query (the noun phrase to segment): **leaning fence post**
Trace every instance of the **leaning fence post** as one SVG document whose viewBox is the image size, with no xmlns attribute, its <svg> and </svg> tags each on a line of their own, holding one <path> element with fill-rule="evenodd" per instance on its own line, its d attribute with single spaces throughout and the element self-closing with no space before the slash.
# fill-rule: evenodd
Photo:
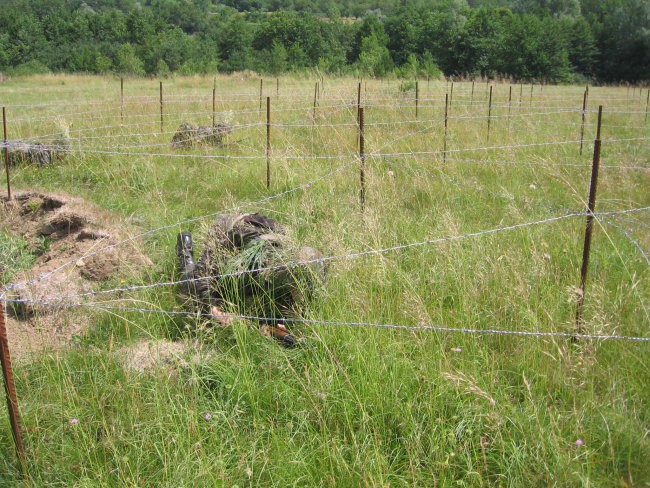
<svg viewBox="0 0 650 488">
<path fill-rule="evenodd" d="M 582 155 L 583 148 L 584 130 L 585 125 L 586 111 L 588 95 L 588 85 L 587 85 L 584 92 L 583 98 L 583 102 L 581 119 L 581 123 L 580 146 L 580 150 L 579 154 Z"/>
<path fill-rule="evenodd" d="M 160 128 L 162 134 L 163 130 L 163 83 L 161 80 L 159 83 L 159 88 L 160 108 Z"/>
<path fill-rule="evenodd" d="M 489 95 L 488 113 L 487 122 L 487 139 L 485 140 L 489 141 L 490 131 L 491 118 L 492 100 L 492 92 L 493 88 L 494 87 L 490 86 Z"/>
<path fill-rule="evenodd" d="M 359 121 L 359 147 L 360 169 L 360 201 L 362 213 L 365 208 L 365 148 L 364 119 L 364 108 L 360 106 L 358 115 Z"/>
<path fill-rule="evenodd" d="M 17 455 L 22 472 L 26 475 L 26 459 L 24 450 L 20 417 L 17 396 L 15 388 L 12 365 L 9 350 L 8 339 L 5 318 L 5 308 L 4 295 L 0 294 L 0 360 L 2 367 L 7 403 L 8 412 Z"/>
<path fill-rule="evenodd" d="M 271 127 L 271 110 L 270 97 L 267 97 L 266 100 L 266 157 L 266 183 L 267 189 L 270 188 L 270 163 L 271 143 L 270 139 Z"/>
<path fill-rule="evenodd" d="M 596 196 L 597 184 L 601 150 L 601 141 L 600 137 L 602 114 L 602 104 L 598 110 L 597 134 L 594 143 L 594 149 L 588 203 L 588 208 L 586 220 L 586 226 L 583 250 L 580 287 L 579 287 L 576 311 L 576 331 L 578 334 L 582 333 L 582 311 L 584 303 L 584 297 L 591 244 Z"/>
<path fill-rule="evenodd" d="M 8 142 L 8 135 L 6 115 L 6 107 L 3 106 L 2 112 L 3 118 L 4 150 L 5 167 L 6 171 L 7 186 L 7 190 L 8 200 L 12 199 L 10 180 L 10 171 L 9 167 L 10 163 L 9 151 Z"/>
<path fill-rule="evenodd" d="M 447 93 L 445 96 L 445 105 L 444 122 L 444 126 L 443 149 L 443 164 L 446 163 L 447 142 L 448 124 L 448 100 L 449 96 Z"/>
</svg>

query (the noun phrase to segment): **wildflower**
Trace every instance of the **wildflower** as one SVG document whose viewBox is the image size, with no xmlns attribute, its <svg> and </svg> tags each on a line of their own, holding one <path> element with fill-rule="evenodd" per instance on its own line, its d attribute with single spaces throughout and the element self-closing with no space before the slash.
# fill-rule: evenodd
<svg viewBox="0 0 650 488">
<path fill-rule="evenodd" d="M 575 441 L 575 445 L 578 446 L 578 447 L 583 445 L 584 443 L 584 441 L 580 438 Z"/>
<path fill-rule="evenodd" d="M 72 425 L 76 425 L 80 422 L 79 421 L 77 418 L 72 418 L 69 420 L 69 424 Z"/>
<path fill-rule="evenodd" d="M 305 186 L 305 188 L 309 189 L 310 187 L 311 189 L 311 183 L 307 183 Z"/>
<path fill-rule="evenodd" d="M 458 353 L 462 352 L 462 349 L 457 347 L 451 348 L 451 351 L 454 352 Z"/>
<path fill-rule="evenodd" d="M 394 171 L 390 170 L 389 169 L 387 173 L 389 175 L 387 176 L 393 177 L 394 175 Z"/>
<path fill-rule="evenodd" d="M 211 413 L 205 413 L 204 418 L 207 421 L 211 420 L 212 416 Z"/>
</svg>

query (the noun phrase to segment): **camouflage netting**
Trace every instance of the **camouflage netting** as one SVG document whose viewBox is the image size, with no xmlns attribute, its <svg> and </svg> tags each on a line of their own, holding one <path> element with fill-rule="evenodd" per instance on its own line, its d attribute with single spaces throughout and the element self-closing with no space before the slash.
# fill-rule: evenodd
<svg viewBox="0 0 650 488">
<path fill-rule="evenodd" d="M 318 262 L 295 266 L 288 264 L 320 258 L 321 254 L 313 248 L 296 246 L 286 234 L 285 230 L 275 221 L 259 214 L 233 214 L 218 217 L 206 236 L 202 254 L 191 272 L 185 267 L 184 278 L 200 278 L 221 275 L 231 275 L 191 283 L 183 288 L 185 292 L 199 301 L 202 309 L 212 305 L 226 308 L 241 314 L 260 317 L 281 318 L 300 316 L 307 301 L 325 275 L 325 265 Z M 261 271 L 248 271 L 268 268 Z"/>
<path fill-rule="evenodd" d="M 187 123 L 183 123 L 178 128 L 172 139 L 172 146 L 178 148 L 190 148 L 196 145 L 201 145 L 222 146 L 226 135 L 232 131 L 232 127 L 224 123 L 218 123 L 213 126 L 194 126 Z"/>
</svg>

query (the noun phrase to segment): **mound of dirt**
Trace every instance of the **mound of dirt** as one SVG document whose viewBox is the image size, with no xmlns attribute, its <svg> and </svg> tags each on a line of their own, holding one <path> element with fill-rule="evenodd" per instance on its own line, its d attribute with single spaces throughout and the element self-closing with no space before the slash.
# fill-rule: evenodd
<svg viewBox="0 0 650 488">
<path fill-rule="evenodd" d="M 8 332 L 13 356 L 45 349 L 59 349 L 69 343 L 73 336 L 82 334 L 88 326 L 83 309 L 65 307 L 57 301 L 57 297 L 75 295 L 92 291 L 98 283 L 111 278 L 128 278 L 137 274 L 142 267 L 151 264 L 150 260 L 131 242 L 106 249 L 102 249 L 116 244 L 129 236 L 128 230 L 112 215 L 87 203 L 82 199 L 63 194 L 47 194 L 31 191 L 16 195 L 12 201 L 0 200 L 0 221 L 7 232 L 19 235 L 28 242 L 31 250 L 37 257 L 31 269 L 18 273 L 14 278 L 14 283 L 22 283 L 10 289 L 7 296 L 28 301 L 14 304 L 8 310 Z M 49 301 L 48 305 L 29 301 Z"/>
</svg>

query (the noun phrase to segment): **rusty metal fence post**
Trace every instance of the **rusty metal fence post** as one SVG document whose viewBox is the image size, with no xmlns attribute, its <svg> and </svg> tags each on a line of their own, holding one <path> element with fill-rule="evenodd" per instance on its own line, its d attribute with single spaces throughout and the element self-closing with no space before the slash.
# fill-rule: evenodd
<svg viewBox="0 0 650 488">
<path fill-rule="evenodd" d="M 6 114 L 6 107 L 3 106 L 2 112 L 3 122 L 3 135 L 4 155 L 5 165 L 7 184 L 7 190 L 8 200 L 12 200 L 11 188 L 10 179 L 10 171 L 9 167 L 10 163 L 9 151 L 8 142 L 8 134 Z"/>
<path fill-rule="evenodd" d="M 164 108 L 163 101 L 163 83 L 161 80 L 159 83 L 159 88 L 160 108 L 160 128 L 161 134 L 164 130 L 163 125 L 163 112 Z"/>
<path fill-rule="evenodd" d="M 415 82 L 415 117 L 416 121 L 418 119 L 419 99 L 419 83 L 417 79 Z"/>
<path fill-rule="evenodd" d="M 358 115 L 359 123 L 359 147 L 360 169 L 360 201 L 362 213 L 365 208 L 365 196 L 366 192 L 365 185 L 365 144 L 364 121 L 364 108 L 360 106 Z"/>
<path fill-rule="evenodd" d="M 489 141 L 490 135 L 491 118 L 492 102 L 492 94 L 493 88 L 494 87 L 490 86 L 489 95 L 488 111 L 487 124 L 487 139 L 485 140 Z"/>
<path fill-rule="evenodd" d="M 120 118 L 122 123 L 123 123 L 124 115 L 124 79 L 122 76 L 120 79 Z"/>
<path fill-rule="evenodd" d="M 581 118 L 581 122 L 580 145 L 580 149 L 579 154 L 582 155 L 583 148 L 584 132 L 586 114 L 586 110 L 588 97 L 588 86 L 587 86 L 583 95 L 583 101 Z"/>
<path fill-rule="evenodd" d="M 454 82 L 452 81 L 451 83 L 449 97 L 449 109 L 450 111 L 453 101 L 453 96 L 454 86 Z"/>
<path fill-rule="evenodd" d="M 601 149 L 601 134 L 602 104 L 598 110 L 597 134 L 594 143 L 594 147 L 590 185 L 588 200 L 588 209 L 586 219 L 586 225 L 583 249 L 580 286 L 578 293 L 576 312 L 576 333 L 580 334 L 583 330 L 582 325 L 582 311 L 584 303 L 584 296 L 589 260 L 592 236 L 595 205 Z"/>
<path fill-rule="evenodd" d="M 270 137 L 271 131 L 271 108 L 270 97 L 267 97 L 266 100 L 266 162 L 266 183 L 267 189 L 270 188 L 270 165 L 271 143 Z"/>
<path fill-rule="evenodd" d="M 512 92 L 512 85 L 510 85 L 509 88 L 508 109 L 508 115 L 512 114 L 511 113 Z"/>
<path fill-rule="evenodd" d="M 449 97 L 447 93 L 445 96 L 445 105 L 444 122 L 444 126 L 443 149 L 443 164 L 446 163 L 447 144 L 448 124 L 448 99 Z"/>
<path fill-rule="evenodd" d="M 4 295 L 0 293 L 0 360 L 2 367 L 7 403 L 9 418 L 10 422 L 17 455 L 22 473 L 26 475 L 26 460 L 23 443 L 22 432 L 17 396 L 15 388 L 13 373 L 9 349 L 5 317 L 5 308 Z"/>
</svg>

